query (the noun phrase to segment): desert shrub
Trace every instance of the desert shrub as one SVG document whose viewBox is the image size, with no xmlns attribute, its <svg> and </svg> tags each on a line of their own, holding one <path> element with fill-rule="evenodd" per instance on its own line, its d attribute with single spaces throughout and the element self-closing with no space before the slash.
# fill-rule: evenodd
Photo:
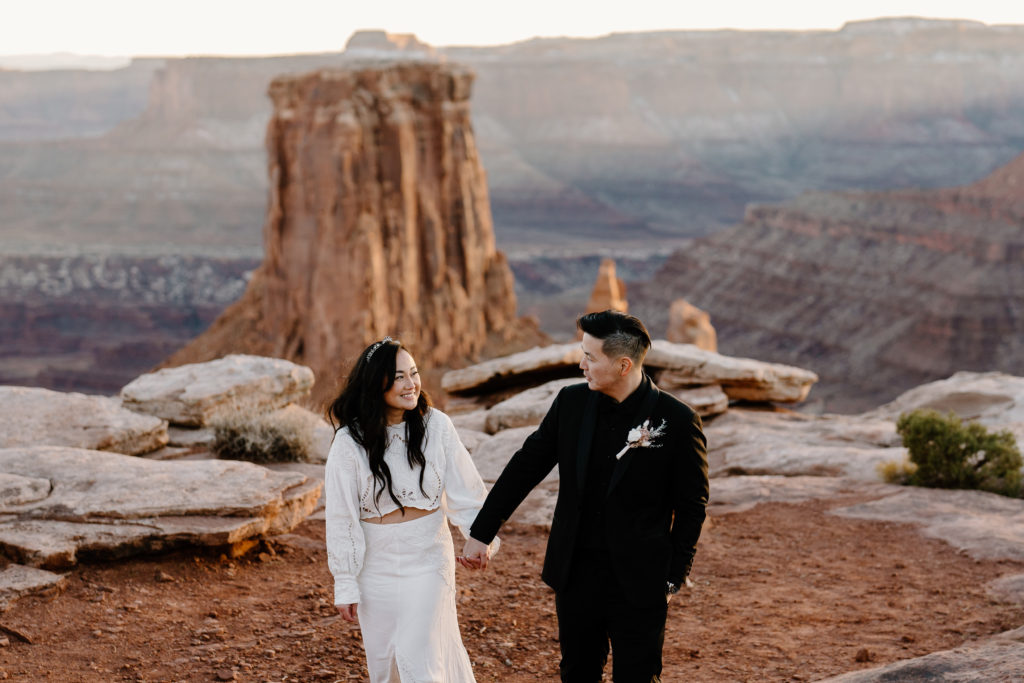
<svg viewBox="0 0 1024 683">
<path fill-rule="evenodd" d="M 920 410 L 900 415 L 896 428 L 909 452 L 910 461 L 917 466 L 915 471 L 908 475 L 908 484 L 940 488 L 979 489 L 1010 496 L 1020 496 L 1022 458 L 1012 433 L 1005 431 L 991 433 L 979 423 L 963 423 L 954 413 L 944 416 L 934 410 Z"/>
<path fill-rule="evenodd" d="M 255 413 L 240 408 L 231 410 L 212 422 L 214 438 L 211 448 L 219 458 L 242 460 L 258 463 L 291 462 L 309 461 L 314 449 L 313 425 L 298 411 L 283 410 L 271 413 Z"/>
<path fill-rule="evenodd" d="M 917 465 L 907 459 L 898 462 L 894 461 L 890 461 L 879 464 L 876 469 L 881 478 L 888 483 L 905 485 L 910 483 L 910 478 L 917 469 Z"/>
</svg>

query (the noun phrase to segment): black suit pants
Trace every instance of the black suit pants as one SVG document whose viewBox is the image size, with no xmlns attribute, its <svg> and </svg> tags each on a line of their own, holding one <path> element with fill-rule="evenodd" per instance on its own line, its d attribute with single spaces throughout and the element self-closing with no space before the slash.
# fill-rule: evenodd
<svg viewBox="0 0 1024 683">
<path fill-rule="evenodd" d="M 560 673 L 563 683 L 596 683 L 602 679 L 610 644 L 612 656 L 612 678 L 615 683 L 657 683 L 660 679 L 667 608 L 667 602 L 650 605 L 636 605 L 627 600 L 611 569 L 607 552 L 582 550 L 576 553 L 566 587 L 555 594 L 561 653 Z"/>
</svg>

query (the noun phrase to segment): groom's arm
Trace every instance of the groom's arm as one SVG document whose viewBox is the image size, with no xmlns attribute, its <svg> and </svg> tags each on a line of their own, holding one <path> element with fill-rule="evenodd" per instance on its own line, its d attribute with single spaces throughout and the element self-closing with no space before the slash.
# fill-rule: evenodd
<svg viewBox="0 0 1024 683">
<path fill-rule="evenodd" d="M 692 565 L 697 543 L 705 517 L 709 496 L 707 453 L 706 440 L 699 415 L 694 412 L 689 422 L 680 421 L 680 427 L 685 427 L 687 431 L 678 444 L 678 457 L 673 458 L 672 483 L 671 491 L 673 499 L 674 517 L 672 529 L 673 552 L 669 571 L 668 580 L 677 586 L 683 585 Z"/>
<path fill-rule="evenodd" d="M 557 463 L 558 423 L 563 390 L 556 398 L 540 425 L 525 441 L 522 447 L 514 454 L 493 486 L 470 529 L 470 537 L 485 544 L 490 543 L 500 528 L 535 486 L 541 482 Z"/>
</svg>

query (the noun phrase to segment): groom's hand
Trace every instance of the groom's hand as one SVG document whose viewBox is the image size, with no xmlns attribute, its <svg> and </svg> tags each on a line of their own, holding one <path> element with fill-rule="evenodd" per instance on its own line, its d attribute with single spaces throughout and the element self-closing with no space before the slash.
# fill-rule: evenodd
<svg viewBox="0 0 1024 683">
<path fill-rule="evenodd" d="M 482 570 L 486 569 L 488 562 L 488 546 L 474 538 L 470 537 L 465 542 L 460 560 L 461 564 L 470 569 L 478 569 Z"/>
</svg>

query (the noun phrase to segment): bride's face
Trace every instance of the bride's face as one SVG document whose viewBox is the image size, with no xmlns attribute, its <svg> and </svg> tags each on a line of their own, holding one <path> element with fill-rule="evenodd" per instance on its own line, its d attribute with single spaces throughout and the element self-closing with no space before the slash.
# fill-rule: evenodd
<svg viewBox="0 0 1024 683">
<path fill-rule="evenodd" d="M 384 394 L 384 398 L 387 409 L 388 422 L 393 424 L 401 422 L 405 411 L 415 409 L 421 392 L 421 382 L 420 375 L 413 358 L 405 349 L 400 349 L 396 356 L 396 366 L 394 383 Z"/>
</svg>

